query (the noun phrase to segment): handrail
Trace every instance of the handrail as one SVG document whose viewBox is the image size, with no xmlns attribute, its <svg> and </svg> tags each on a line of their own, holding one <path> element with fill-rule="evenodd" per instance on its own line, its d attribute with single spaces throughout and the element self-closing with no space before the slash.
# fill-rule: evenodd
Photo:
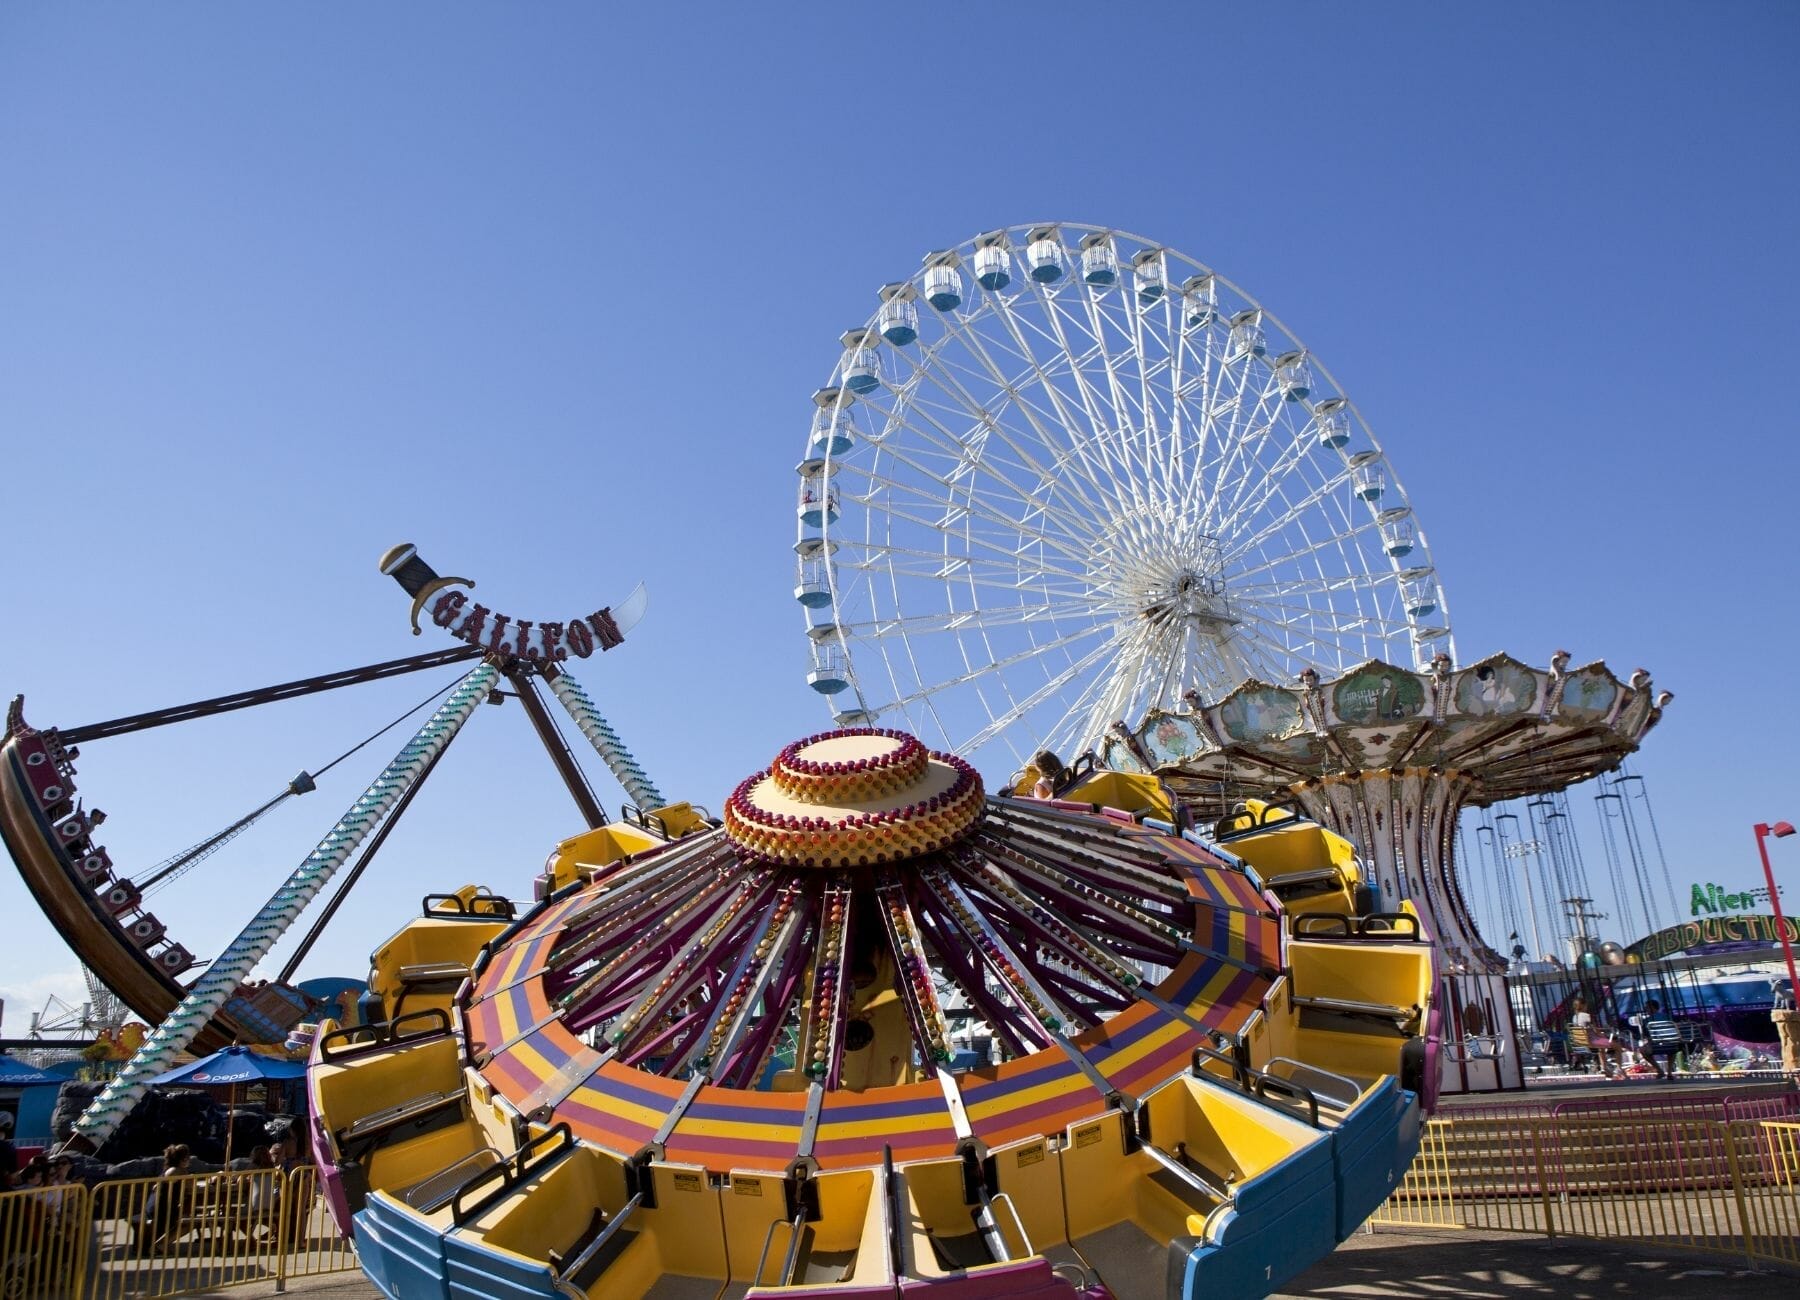
<svg viewBox="0 0 1800 1300">
<path fill-rule="evenodd" d="M 1196 1190 L 1223 1204 L 1231 1204 L 1234 1200 L 1234 1193 L 1228 1189 L 1220 1189 L 1176 1158 L 1146 1140 L 1139 1148 L 1167 1171 Z"/>
<path fill-rule="evenodd" d="M 1349 942 L 1422 942 L 1422 933 L 1418 918 L 1410 913 L 1376 912 L 1354 917 L 1334 913 L 1304 912 L 1289 915 L 1289 930 L 1292 937 L 1301 941 L 1317 938 Z M 1376 928 L 1377 921 L 1385 928 Z M 1400 934 L 1403 929 L 1411 933 Z"/>
<path fill-rule="evenodd" d="M 883 1205 L 890 1266 L 896 1282 L 905 1276 L 904 1250 L 898 1233 L 902 1207 L 898 1204 L 899 1189 L 891 1144 L 883 1144 Z"/>
<path fill-rule="evenodd" d="M 567 1121 L 562 1121 L 523 1144 L 516 1152 L 496 1164 L 474 1174 L 457 1187 L 450 1197 L 452 1224 L 458 1228 L 506 1195 L 539 1167 L 560 1159 L 576 1149 L 577 1144 Z M 464 1208 L 463 1199 L 479 1187 L 498 1178 L 500 1185 L 482 1196 L 469 1208 Z M 559 1136 L 563 1143 L 534 1162 L 532 1155 Z"/>
<path fill-rule="evenodd" d="M 1231 1069 L 1232 1082 L 1247 1095 L 1265 1104 L 1287 1109 L 1287 1105 L 1270 1099 L 1264 1080 L 1273 1084 L 1273 1090 L 1307 1106 L 1309 1124 L 1319 1128 L 1317 1097 L 1310 1089 L 1286 1079 L 1264 1073 L 1235 1058 L 1203 1045 L 1198 1045 L 1193 1049 L 1190 1070 L 1196 1076 L 1204 1073 L 1202 1066 L 1203 1059 L 1216 1061 Z"/>
<path fill-rule="evenodd" d="M 1063 793 L 1091 775 L 1098 768 L 1098 762 L 1092 751 L 1085 751 L 1064 768 L 1061 779 L 1054 784 L 1053 789 L 1056 797 L 1061 797 Z"/>
<path fill-rule="evenodd" d="M 1023 1249 L 1023 1257 L 1028 1258 L 1036 1254 L 1015 1203 L 1008 1192 L 998 1192 L 989 1198 L 989 1206 L 997 1206 L 1003 1203 L 1013 1220 L 1014 1226 Z"/>
<path fill-rule="evenodd" d="M 1448 1053 L 1450 1060 L 1461 1063 L 1479 1060 L 1496 1060 L 1505 1055 L 1505 1036 L 1494 1034 L 1467 1034 L 1457 1040 L 1445 1040 L 1440 1049 Z"/>
<path fill-rule="evenodd" d="M 801 1229 L 804 1225 L 804 1213 L 796 1215 L 793 1220 L 779 1219 L 771 1221 L 763 1242 L 751 1281 L 752 1288 L 765 1286 L 763 1275 L 767 1259 L 776 1231 L 786 1226 L 793 1235 L 790 1239 L 789 1250 L 784 1261 L 783 1273 L 773 1285 L 785 1286 L 790 1284 L 792 1263 L 797 1257 L 797 1245 Z"/>
<path fill-rule="evenodd" d="M 1296 799 L 1266 801 L 1261 814 L 1245 808 L 1217 819 L 1214 825 L 1214 838 L 1222 841 L 1241 837 L 1268 829 L 1277 822 L 1297 825 L 1317 825 L 1302 811 Z M 1238 829 L 1229 829 L 1237 823 L 1246 821 L 1250 823 Z M 1277 817 L 1276 813 L 1285 813 L 1289 815 Z"/>
<path fill-rule="evenodd" d="M 1267 1101 L 1272 1090 L 1308 1107 L 1310 1124 L 1314 1127 L 1319 1127 L 1319 1105 L 1317 1097 L 1311 1090 L 1290 1080 L 1262 1073 L 1255 1081 L 1255 1095 L 1260 1099 Z"/>
<path fill-rule="evenodd" d="M 424 895 L 422 902 L 422 915 L 427 918 L 440 919 L 515 920 L 516 908 L 511 899 L 488 892 L 479 892 L 467 901 L 458 894 L 433 893 Z M 440 907 L 439 904 L 454 904 L 454 907 Z"/>
<path fill-rule="evenodd" d="M 1285 1064 L 1346 1085 L 1350 1090 L 1348 1098 L 1341 1103 L 1341 1107 L 1346 1109 L 1354 1104 L 1361 1095 L 1363 1090 L 1355 1080 L 1347 1076 L 1316 1065 L 1283 1056 L 1271 1056 L 1268 1062 L 1270 1066 Z M 1330 1094 L 1326 1094 L 1328 1100 L 1336 1103 L 1338 1099 Z M 1294 1081 L 1287 1076 L 1274 1076 L 1280 1078 L 1287 1078 L 1290 1083 Z M 1273 1074 L 1272 1069 L 1268 1073 Z"/>
<path fill-rule="evenodd" d="M 317 1044 L 321 1062 L 331 1062 L 388 1049 L 402 1042 L 411 1042 L 451 1034 L 451 1023 L 448 1011 L 442 1008 L 431 1008 L 407 1013 L 384 1023 L 340 1027 L 322 1036 Z M 416 1020 L 430 1020 L 434 1027 L 414 1032 L 404 1031 L 402 1026 Z M 347 1045 L 334 1051 L 332 1046 L 340 1040 Z"/>
<path fill-rule="evenodd" d="M 621 820 L 661 839 L 668 842 L 670 838 L 665 821 L 655 812 L 644 812 L 634 805 L 626 803 L 621 805 Z"/>
<path fill-rule="evenodd" d="M 642 1204 L 642 1192 L 634 1195 L 604 1226 L 601 1232 L 574 1257 L 559 1268 L 552 1264 L 552 1279 L 558 1290 L 574 1299 L 587 1300 L 586 1292 L 568 1283 L 564 1279 L 577 1277 L 621 1227 Z"/>
<path fill-rule="evenodd" d="M 1078 1294 L 1091 1289 L 1098 1280 L 1098 1276 L 1082 1263 L 1071 1260 L 1051 1263 L 1050 1270 L 1053 1275 L 1068 1283 Z M 1074 1277 L 1065 1276 L 1071 1272 Z"/>
</svg>

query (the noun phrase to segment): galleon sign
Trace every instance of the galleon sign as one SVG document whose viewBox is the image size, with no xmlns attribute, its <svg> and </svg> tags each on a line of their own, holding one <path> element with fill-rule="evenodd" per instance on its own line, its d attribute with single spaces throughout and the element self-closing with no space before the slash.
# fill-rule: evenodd
<svg viewBox="0 0 1800 1300">
<path fill-rule="evenodd" d="M 474 582 L 464 578 L 439 576 L 410 543 L 390 549 L 380 560 L 381 571 L 393 577 L 413 598 L 412 624 L 415 635 L 421 633 L 420 615 L 428 610 L 431 621 L 455 637 L 490 653 L 533 662 L 551 664 L 564 662 L 572 655 L 583 659 L 622 643 L 625 632 L 642 615 L 644 602 L 641 584 L 616 615 L 609 606 L 582 617 L 561 621 L 523 619 L 488 608 L 457 588 L 473 588 Z"/>
</svg>

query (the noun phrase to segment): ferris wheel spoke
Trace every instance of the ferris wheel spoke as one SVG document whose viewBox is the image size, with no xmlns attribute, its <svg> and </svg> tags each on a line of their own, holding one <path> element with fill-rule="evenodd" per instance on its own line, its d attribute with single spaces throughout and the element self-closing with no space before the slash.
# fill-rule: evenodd
<svg viewBox="0 0 1800 1300">
<path fill-rule="evenodd" d="M 1294 473 L 1311 464 L 1308 456 L 1317 437 L 1310 412 L 1306 421 L 1291 421 L 1284 442 L 1277 450 L 1272 462 L 1262 467 L 1260 474 L 1247 473 L 1241 476 L 1237 491 L 1221 513 L 1223 517 L 1246 519 L 1255 517 Z M 1275 416 L 1271 413 L 1268 436 L 1273 437 Z M 1254 485 L 1260 494 L 1253 499 L 1245 499 Z M 1277 398 L 1277 410 L 1286 405 L 1282 399 Z"/>
<path fill-rule="evenodd" d="M 1264 602 L 1246 602 L 1244 608 L 1254 607 L 1264 613 L 1257 621 L 1258 626 L 1278 626 L 1289 634 L 1302 634 L 1309 639 L 1325 639 L 1340 645 L 1347 645 L 1345 637 L 1360 642 L 1385 639 L 1405 632 L 1409 625 L 1405 619 L 1360 613 L 1350 617 L 1335 609 L 1272 604 Z"/>
<path fill-rule="evenodd" d="M 1223 519 L 1241 517 L 1238 512 L 1242 497 L 1252 482 L 1263 478 L 1253 472 L 1253 459 L 1273 432 L 1274 413 L 1271 409 L 1271 397 L 1280 402 L 1272 371 L 1255 391 L 1254 402 L 1246 408 L 1245 401 L 1255 363 L 1248 357 L 1238 363 L 1242 373 L 1232 424 L 1233 436 L 1229 453 L 1222 458 L 1215 475 L 1206 522 L 1216 528 Z"/>
<path fill-rule="evenodd" d="M 1094 412 L 1097 427 L 1107 431 L 1118 448 L 1114 462 L 1133 487 L 1154 498 L 1159 480 L 1147 458 L 1132 462 L 1132 429 L 1146 422 L 1142 411 L 1133 419 L 1118 370 L 1126 358 L 1114 356 L 1106 341 L 1107 325 L 1103 308 L 1092 292 L 1080 295 L 1080 301 L 1087 311 L 1086 332 L 1093 345 L 1088 355 L 1098 360 L 1105 379 L 1104 392 L 1092 384 L 1080 383 L 1084 402 L 1104 401 L 1108 410 Z M 1050 295 L 1040 292 L 1046 312 L 1059 340 L 1066 341 L 1069 328 L 1082 329 L 1084 323 Z M 1151 508 L 1152 501 L 1141 497 L 1134 503 L 1141 509 Z"/>
<path fill-rule="evenodd" d="M 1345 460 L 1318 468 L 1319 477 L 1310 481 L 1298 479 L 1307 492 L 1297 501 L 1290 498 L 1287 493 L 1297 476 L 1291 473 L 1278 476 L 1270 475 L 1257 483 L 1257 495 L 1250 500 L 1238 502 L 1232 516 L 1242 522 L 1223 538 L 1228 545 L 1234 544 L 1259 521 L 1267 520 L 1262 531 L 1250 536 L 1243 544 L 1244 549 L 1259 544 L 1271 526 L 1278 526 L 1282 520 L 1326 502 L 1332 493 L 1349 485 L 1353 477 L 1353 469 Z M 1342 508 L 1332 502 L 1331 509 Z M 1303 461 L 1299 464 L 1317 464 Z M 1373 521 L 1373 512 L 1367 515 Z"/>
<path fill-rule="evenodd" d="M 1008 670 L 1047 654 L 1069 649 L 1090 638 L 1108 631 L 1103 625 L 1095 624 L 984 663 L 966 663 L 964 672 L 954 680 L 941 683 L 921 683 L 895 699 L 892 704 L 903 709 L 916 702 L 922 701 L 950 686 L 992 675 L 996 681 Z M 1080 662 L 1089 662 L 1091 654 Z"/>
<path fill-rule="evenodd" d="M 995 315 L 1003 321 L 1015 347 L 1020 349 L 1030 365 L 1031 378 L 1048 399 L 1057 421 L 1069 438 L 1069 450 L 1078 456 L 1085 469 L 1085 481 L 1099 491 L 1114 520 L 1122 516 L 1128 503 L 1120 499 L 1121 475 L 1112 474 L 1112 487 L 1105 488 L 1101 474 L 1111 474 L 1106 465 L 1095 465 L 1089 454 L 1092 450 L 1107 451 L 1107 419 L 1094 403 L 1096 395 L 1079 367 L 1071 367 L 1071 374 L 1087 425 L 1084 437 L 1081 421 L 1075 420 L 1067 408 L 1067 396 L 1053 383 L 1025 340 L 1011 304 L 1002 297 L 994 306 Z M 1010 389 L 1027 412 L 1034 408 L 1022 391 L 1022 384 L 1013 384 Z M 1123 484 L 1130 484 L 1130 479 L 1123 479 Z"/>
<path fill-rule="evenodd" d="M 1338 664 L 1346 657 L 1355 662 L 1381 656 L 1370 653 L 1370 646 L 1381 642 L 1382 638 L 1363 635 L 1349 629 L 1323 628 L 1312 625 L 1291 625 L 1272 619 L 1257 625 L 1255 629 L 1244 634 L 1243 643 L 1255 649 L 1265 665 L 1261 671 L 1273 674 L 1264 678 L 1274 684 L 1295 673 L 1276 666 L 1297 657 L 1310 664 Z M 1283 634 L 1280 638 L 1271 634 L 1274 629 L 1280 629 Z"/>
<path fill-rule="evenodd" d="M 1205 465 L 1218 448 L 1217 421 L 1213 409 L 1216 393 L 1216 341 L 1211 330 L 1203 325 L 1200 329 L 1201 348 L 1197 354 L 1194 347 L 1195 335 L 1190 331 L 1183 334 L 1182 343 L 1183 354 L 1195 358 L 1196 379 L 1174 387 L 1171 394 L 1172 418 L 1193 429 L 1193 452 L 1182 459 L 1179 477 L 1181 510 L 1188 515 L 1198 517 L 1205 513 L 1208 498 Z M 1188 391 L 1196 383 L 1197 393 Z"/>
<path fill-rule="evenodd" d="M 901 571 L 940 579 L 952 576 L 950 565 L 992 569 L 997 573 L 1024 572 L 1037 579 L 1060 578 L 1087 585 L 1091 576 L 1085 571 L 1051 566 L 1038 556 L 1028 556 L 1022 549 L 970 535 L 966 552 L 955 554 L 860 540 L 835 539 L 841 551 L 860 553 L 864 558 L 839 561 L 843 567 L 872 571 L 891 561 Z M 915 563 L 935 568 L 911 567 Z M 975 554 L 977 546 L 985 553 Z"/>
<path fill-rule="evenodd" d="M 962 439 L 919 403 L 910 404 L 904 412 L 899 406 L 884 407 L 877 403 L 868 403 L 870 409 L 884 416 L 891 426 L 910 427 L 927 445 L 937 447 L 947 463 L 941 472 L 933 471 L 922 458 L 908 458 L 903 461 L 922 475 L 947 484 L 953 479 L 980 471 L 1007 490 L 1009 496 L 1061 522 L 1072 534 L 1082 535 L 1090 524 L 1079 514 L 1053 508 L 1033 495 L 1047 478 L 1044 473 L 1034 469 L 1028 457 L 1021 457 L 1019 468 L 1028 474 L 1038 473 L 1039 484 L 1028 489 L 1001 472 L 1007 463 L 985 454 L 985 446 L 971 446 L 970 440 Z M 997 424 L 989 414 L 978 412 L 975 416 L 977 422 L 993 426 Z M 894 459 L 902 459 L 893 451 L 889 438 L 883 437 L 882 445 Z M 918 416 L 916 420 L 906 419 L 909 413 Z"/>
<path fill-rule="evenodd" d="M 1282 501 L 1285 510 L 1273 515 L 1259 531 L 1247 537 L 1229 537 L 1225 539 L 1229 547 L 1225 555 L 1228 562 L 1239 561 L 1253 549 L 1260 550 L 1263 544 L 1280 533 L 1294 518 L 1328 500 L 1333 492 L 1349 485 L 1352 470 L 1345 464 L 1339 472 L 1312 487 L 1298 502 Z M 1373 514 L 1353 525 L 1348 535 L 1378 526 Z M 1262 569 L 1240 570 L 1245 575 L 1257 573 Z"/>
<path fill-rule="evenodd" d="M 1234 583 L 1231 590 L 1235 598 L 1249 592 L 1254 598 L 1265 599 L 1278 595 L 1286 596 L 1354 590 L 1369 590 L 1396 585 L 1400 576 L 1390 569 L 1335 574 L 1322 573 L 1311 577 L 1296 577 L 1253 583 Z"/>
<path fill-rule="evenodd" d="M 1055 436 L 1057 429 L 1072 438 L 1076 436 L 1076 425 L 1063 413 L 1041 413 L 1020 395 L 1020 376 L 1010 376 L 995 359 L 995 353 L 1007 341 L 1003 338 L 985 342 L 964 322 L 953 322 L 950 336 L 980 363 L 980 368 L 969 370 L 971 378 L 1005 396 L 1008 402 L 1018 405 L 1038 446 L 1055 455 L 1063 450 L 1062 440 Z M 1009 434 L 1008 443 L 1040 475 L 1040 483 L 1060 483 L 1062 477 L 1051 472 L 1055 462 L 1048 466 L 1024 451 L 1023 445 Z M 1035 357 L 1027 350 L 1020 356 L 1008 348 L 1005 353 L 1023 368 L 1022 374 L 1041 375 Z M 1083 479 L 1075 485 L 1079 488 L 1101 488 L 1099 479 Z M 985 413 L 987 409 L 964 390 L 965 398 L 976 411 Z M 1082 502 L 1090 509 L 1098 509 L 1099 505 L 1090 498 Z"/>
<path fill-rule="evenodd" d="M 931 376 L 946 393 L 958 400 L 957 412 L 970 420 L 986 434 L 993 434 L 1015 459 L 1020 471 L 1037 479 L 1030 489 L 1009 479 L 1001 479 L 1013 494 L 1036 509 L 1060 519 L 1074 535 L 1093 535 L 1093 515 L 1102 508 L 1084 494 L 1079 494 L 1065 507 L 1052 507 L 1045 489 L 1059 487 L 1067 477 L 1057 473 L 1058 461 L 1046 465 L 1011 432 L 1000 417 L 1005 407 L 1017 405 L 1035 430 L 1041 446 L 1056 457 L 1063 455 L 1058 441 L 1049 436 L 1044 425 L 1014 391 L 1001 386 L 1000 391 L 1005 400 L 984 405 L 960 385 L 945 388 L 939 375 Z M 985 445 L 972 449 L 968 440 L 961 439 L 935 419 L 932 423 L 947 438 L 957 460 L 981 465 L 985 460 Z M 905 424 L 897 406 L 893 418 Z M 1089 483 L 1083 478 L 1076 486 Z"/>
<path fill-rule="evenodd" d="M 857 504 L 880 506 L 897 519 L 918 525 L 943 536 L 961 536 L 973 546 L 976 534 L 954 534 L 951 530 L 966 518 L 977 518 L 1017 537 L 1028 536 L 1031 544 L 1045 547 L 1072 562 L 1081 563 L 1090 552 L 1079 546 L 1078 542 L 1045 530 L 1038 530 L 979 503 L 976 499 L 925 491 L 922 484 L 892 479 L 869 470 L 861 472 L 872 488 L 881 490 L 851 495 Z M 1016 556 L 1017 550 L 997 541 L 983 542 L 984 547 L 1002 555 Z M 933 508 L 930 514 L 910 508 L 912 504 Z M 843 539 L 841 545 L 854 545 L 851 538 Z M 827 531 L 826 540 L 834 540 Z"/>
<path fill-rule="evenodd" d="M 1052 699 L 1083 673 L 1095 668 L 1105 659 L 1111 647 L 1103 643 L 1080 658 L 1073 660 L 1057 674 L 1036 689 L 1022 701 L 1015 703 L 1010 713 L 991 716 L 989 723 L 966 742 L 970 751 L 978 750 L 1014 722 L 1032 713 L 1036 708 Z M 1064 728 L 1064 719 L 1047 728 L 1047 734 L 1059 734 Z"/>
<path fill-rule="evenodd" d="M 853 639 L 879 637 L 897 634 L 913 635 L 937 632 L 957 632 L 1029 625 L 1042 625 L 1072 615 L 1068 605 L 1060 602 L 1040 602 L 1036 604 L 975 607 L 909 615 L 895 615 L 839 625 L 844 635 Z"/>
</svg>

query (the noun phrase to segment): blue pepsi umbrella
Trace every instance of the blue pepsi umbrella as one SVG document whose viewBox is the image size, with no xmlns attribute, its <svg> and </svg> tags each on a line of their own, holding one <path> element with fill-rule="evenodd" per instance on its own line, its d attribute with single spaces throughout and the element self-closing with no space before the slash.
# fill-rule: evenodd
<svg viewBox="0 0 1800 1300">
<path fill-rule="evenodd" d="M 148 1081 L 153 1085 L 227 1086 L 270 1080 L 287 1080 L 302 1077 L 307 1069 L 305 1062 L 288 1061 L 252 1052 L 241 1046 L 230 1046 L 186 1065 L 163 1073 Z"/>
<path fill-rule="evenodd" d="M 0 1054 L 0 1087 L 21 1087 L 39 1084 L 60 1083 L 67 1081 L 65 1077 L 38 1069 L 7 1054 Z"/>
</svg>

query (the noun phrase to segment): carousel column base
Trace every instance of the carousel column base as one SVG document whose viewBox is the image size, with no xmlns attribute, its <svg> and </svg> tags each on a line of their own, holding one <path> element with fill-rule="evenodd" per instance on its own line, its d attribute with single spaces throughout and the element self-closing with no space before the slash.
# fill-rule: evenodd
<svg viewBox="0 0 1800 1300">
<path fill-rule="evenodd" d="M 1445 975 L 1444 1037 L 1439 1050 L 1439 1094 L 1462 1094 L 1522 1090 L 1526 1083 L 1511 1014 L 1505 977 L 1501 972 Z M 1452 1031 L 1451 1026 L 1460 1024 L 1464 1031 L 1459 1035 Z"/>
<path fill-rule="evenodd" d="M 1770 1013 L 1780 1041 L 1783 1072 L 1800 1077 L 1800 1010 L 1775 1010 Z"/>
</svg>

